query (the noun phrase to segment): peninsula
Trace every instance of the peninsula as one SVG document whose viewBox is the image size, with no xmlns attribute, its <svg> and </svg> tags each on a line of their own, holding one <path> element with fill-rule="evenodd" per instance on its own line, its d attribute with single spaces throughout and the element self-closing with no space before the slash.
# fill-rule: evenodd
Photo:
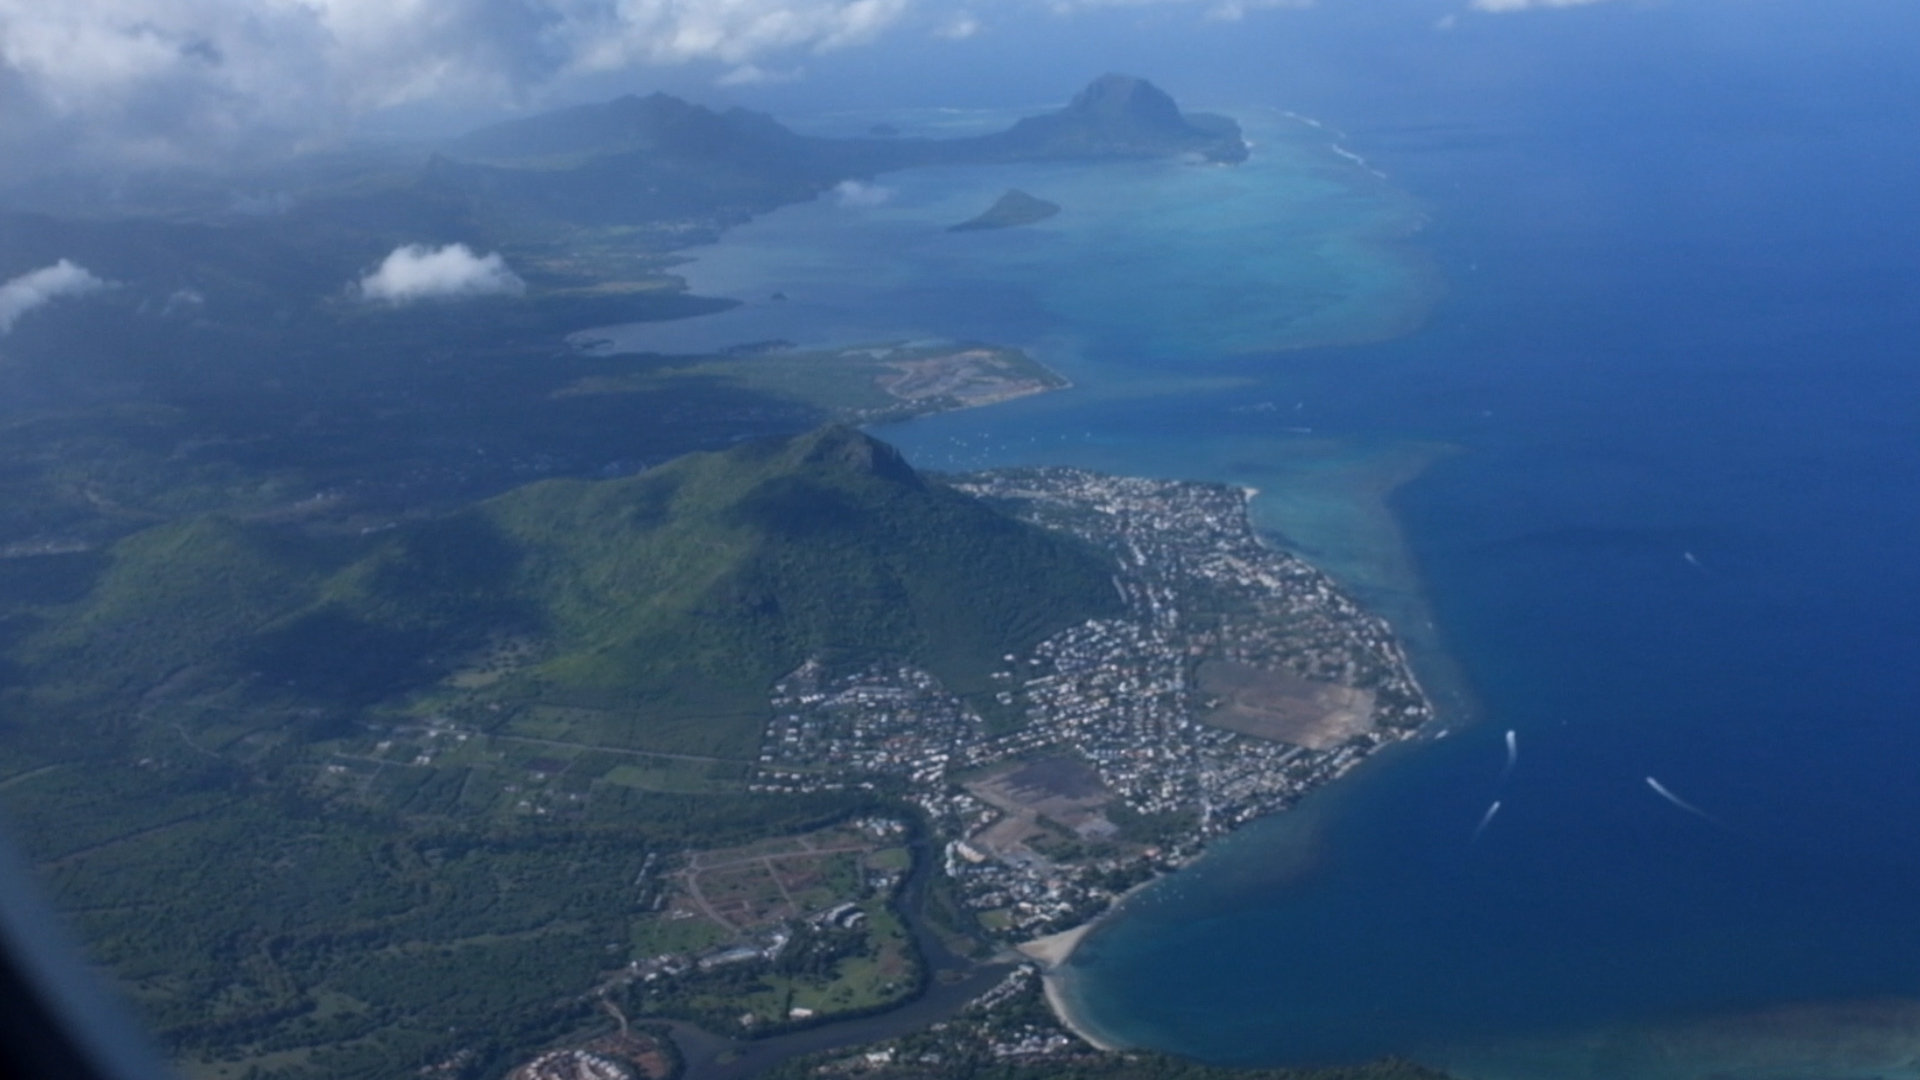
<svg viewBox="0 0 1920 1080">
<path fill-rule="evenodd" d="M 1065 468 L 1003 470 L 947 477 L 946 483 L 1024 521 L 1077 539 L 1110 557 L 1123 609 L 1066 627 L 1028 649 L 999 656 L 988 711 L 912 663 L 884 662 L 849 671 L 812 659 L 773 685 L 769 723 L 750 784 L 758 792 L 793 796 L 887 789 L 915 809 L 940 851 L 936 892 L 949 907 L 948 933 L 1018 962 L 1008 977 L 969 1006 L 961 1019 L 849 1058 L 814 1061 L 820 1071 L 922 1077 L 907 1061 L 1020 1060 L 1064 1066 L 1104 1043 L 1076 1026 L 1053 979 L 1080 939 L 1130 891 L 1199 857 L 1208 842 L 1259 816 L 1285 809 L 1384 746 L 1410 737 L 1434 714 L 1389 626 L 1356 605 L 1326 574 L 1262 541 L 1247 519 L 1248 491 L 1224 485 L 1118 477 Z M 662 954 L 639 966 L 655 984 L 635 1007 L 644 1013 L 686 1000 L 687 986 L 669 976 L 740 954 L 731 941 L 716 939 L 705 954 Z M 784 943 L 760 938 L 747 961 L 775 965 Z M 666 903 L 667 919 L 696 919 L 688 894 Z M 735 1022 L 748 1031 L 782 1019 L 763 1015 Z"/>
</svg>

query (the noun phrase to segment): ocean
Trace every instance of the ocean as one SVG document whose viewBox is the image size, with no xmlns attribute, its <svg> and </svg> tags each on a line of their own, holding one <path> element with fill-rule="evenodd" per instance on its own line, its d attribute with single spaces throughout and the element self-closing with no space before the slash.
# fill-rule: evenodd
<svg viewBox="0 0 1920 1080">
<path fill-rule="evenodd" d="M 1848 114 L 1744 86 L 1714 86 L 1674 101 L 1682 57 L 1655 55 L 1651 87 L 1546 103 L 1456 94 L 1416 123 L 1371 98 L 1317 127 L 1271 101 L 1234 109 L 1258 144 L 1249 166 L 1017 167 L 904 173 L 742 226 L 684 268 L 695 290 L 749 301 L 731 315 L 622 331 L 628 348 L 696 348 L 780 336 L 811 345 L 933 336 L 1021 344 L 1075 381 L 1069 391 L 879 429 L 924 469 L 1052 463 L 1252 485 L 1257 523 L 1395 621 L 1449 717 L 1447 735 L 1387 751 L 1291 812 L 1258 822 L 1137 897 L 1085 939 L 1064 973 L 1077 1020 L 1111 1040 L 1232 1064 L 1321 1063 L 1403 1054 L 1471 1079 L 1920 1077 L 1920 298 L 1920 137 L 1882 94 Z M 1057 219 L 1006 233 L 943 234 L 1013 185 L 1063 205 Z M 1833 51 L 1782 80 L 1865 79 Z M 991 125 L 997 116 L 924 113 L 897 115 L 896 125 Z"/>
</svg>

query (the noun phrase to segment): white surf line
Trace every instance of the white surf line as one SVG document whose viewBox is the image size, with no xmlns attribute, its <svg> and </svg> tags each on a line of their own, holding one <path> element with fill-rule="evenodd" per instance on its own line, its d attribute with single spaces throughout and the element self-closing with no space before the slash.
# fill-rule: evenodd
<svg viewBox="0 0 1920 1080">
<path fill-rule="evenodd" d="M 1387 174 L 1375 168 L 1362 156 L 1335 143 L 1329 144 L 1331 150 L 1336 154 L 1351 161 L 1367 172 L 1382 180 L 1388 179 Z"/>
<path fill-rule="evenodd" d="M 1677 796 L 1652 776 L 1647 776 L 1644 781 L 1655 793 L 1678 808 L 1703 820 L 1717 827 L 1724 828 L 1723 824 L 1702 810 Z"/>
<path fill-rule="evenodd" d="M 1473 832 L 1469 842 L 1469 848 L 1476 844 L 1501 808 L 1501 802 L 1496 800 L 1489 806 Z"/>
</svg>

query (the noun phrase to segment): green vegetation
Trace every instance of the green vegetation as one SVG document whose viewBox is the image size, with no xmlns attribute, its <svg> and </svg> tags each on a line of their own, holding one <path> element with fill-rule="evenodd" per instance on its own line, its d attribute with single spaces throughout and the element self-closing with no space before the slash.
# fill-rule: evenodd
<svg viewBox="0 0 1920 1080">
<path fill-rule="evenodd" d="M 955 1065 L 921 1063 L 858 1073 L 873 1080 L 1047 1080 L 1449 1080 L 1445 1074 L 1408 1061 L 1391 1059 L 1355 1066 L 1324 1068 L 1248 1069 L 1206 1065 L 1166 1055 L 1135 1053 L 1089 1056 L 1074 1060 L 1045 1059 L 1027 1062 L 967 1062 Z M 788 1066 L 763 1074 L 771 1080 L 795 1080 L 803 1074 Z"/>
<path fill-rule="evenodd" d="M 151 526 L 98 555 L 71 556 L 73 575 L 42 587 L 7 655 L 16 680 L 0 692 L 10 736 L 0 798 L 87 938 L 180 1059 L 287 1075 L 391 1076 L 469 1049 L 488 1062 L 593 1023 L 591 991 L 631 960 L 720 940 L 653 915 L 667 886 L 647 858 L 738 843 L 757 860 L 787 849 L 764 841 L 887 807 L 879 794 L 752 795 L 743 790 L 774 679 L 812 655 L 852 664 L 887 655 L 911 658 L 963 691 L 990 692 L 997 658 L 1115 604 L 1102 558 L 917 476 L 890 448 L 847 428 L 828 428 L 800 438 L 747 444 L 618 480 L 538 482 L 458 512 L 357 535 L 211 515 Z M 882 1006 L 916 990 L 922 972 L 904 928 L 883 898 L 863 893 L 867 873 L 902 872 L 904 852 L 870 840 L 851 848 L 797 849 L 778 872 L 714 872 L 715 902 L 814 909 L 866 894 L 863 925 L 810 930 L 775 961 L 696 972 L 633 1004 L 660 1016 L 763 1015 L 763 1029 Z"/>
<path fill-rule="evenodd" d="M 1140 1051 L 1099 1052 L 1064 1034 L 1044 1000 L 1037 980 L 1030 979 L 1025 986 L 986 1009 L 972 1008 L 942 1025 L 873 1046 L 834 1050 L 790 1059 L 761 1075 L 767 1080 L 819 1080 L 823 1077 L 858 1077 L 864 1080 L 1448 1080 L 1444 1073 L 1392 1057 L 1363 1065 L 1313 1068 L 1245 1068 L 1214 1066 L 1156 1053 Z"/>
<path fill-rule="evenodd" d="M 270 219 L 232 212 L 232 186 L 130 187 L 115 216 L 0 213 L 0 280 L 68 257 L 116 285 L 78 304 L 50 306 L 7 335 L 0 399 L 0 804 L 66 911 L 178 1060 L 196 1076 L 393 1077 L 456 1059 L 474 1076 L 497 1075 L 524 1051 L 601 1023 L 592 992 L 660 942 L 646 858 L 808 831 L 885 805 L 866 791 L 766 797 L 744 791 L 772 680 L 811 655 L 844 664 L 897 655 L 990 704 L 994 660 L 1117 603 L 1100 557 L 916 476 L 889 450 L 844 428 L 643 466 L 843 420 L 979 403 L 1053 384 L 1019 354 L 980 347 L 957 368 L 915 353 L 679 358 L 591 355 L 566 337 L 596 327 L 717 312 L 731 301 L 690 297 L 672 271 L 675 250 L 853 175 L 931 162 L 1181 152 L 1198 140 L 1089 137 L 1144 128 L 1092 100 L 1067 120 L 997 141 L 808 140 L 758 116 L 655 99 L 479 136 L 430 161 L 391 156 L 262 181 L 292 203 Z M 841 1009 L 874 1006 L 916 978 L 897 921 L 876 905 L 857 949 L 830 933 L 802 944 L 774 993 Z M 361 302 L 352 285 L 399 244 L 458 244 L 501 254 L 529 286 L 524 296 L 392 307 Z M 859 866 L 830 869 L 816 890 L 840 891 Z"/>
<path fill-rule="evenodd" d="M 854 928 L 802 923 L 773 959 L 735 960 L 657 976 L 645 982 L 632 983 L 626 988 L 625 1009 L 631 1014 L 691 1020 L 712 1031 L 760 1037 L 883 1010 L 918 993 L 926 976 L 909 934 L 885 896 L 871 896 L 858 906 L 865 918 Z"/>
<path fill-rule="evenodd" d="M 163 1044 L 183 1062 L 261 1068 L 266 1075 L 394 1076 L 466 1049 L 482 1071 L 502 1069 L 527 1048 L 596 1024 L 590 996 L 596 985 L 637 955 L 634 920 L 659 895 L 658 879 L 637 880 L 650 855 L 669 856 L 702 839 L 741 840 L 806 831 L 873 806 L 851 796 L 666 796 L 592 784 L 589 809 L 565 822 L 474 814 L 459 801 L 475 770 L 389 768 L 373 775 L 407 782 L 372 785 L 353 799 L 305 796 L 290 782 L 263 794 L 243 772 L 203 758 L 205 766 L 77 764 L 16 776 L 3 793 L 12 820 L 93 951 L 129 992 Z"/>
<path fill-rule="evenodd" d="M 1008 519 L 965 496 L 923 481 L 889 448 L 847 428 L 828 428 L 803 438 L 690 457 L 630 479 L 538 482 L 451 516 L 324 542 L 268 525 L 210 517 L 156 527 L 119 543 L 86 599 L 42 612 L 49 624 L 16 649 L 17 663 L 39 673 L 35 705 L 160 710 L 190 702 L 198 711 L 171 721 L 187 730 L 228 722 L 234 708 L 261 708 L 311 717 L 295 727 L 308 739 L 336 736 L 354 710 L 426 691 L 405 706 L 410 716 L 442 714 L 498 733 L 561 743 L 708 756 L 697 770 L 674 758 L 610 759 L 602 774 L 634 788 L 702 790 L 730 779 L 722 766 L 756 752 L 770 683 L 811 656 L 848 664 L 894 655 L 928 667 L 961 693 L 987 694 L 996 658 L 1116 605 L 1103 559 L 1069 541 Z M 464 663 L 479 652 L 490 669 L 482 680 Z"/>
<path fill-rule="evenodd" d="M 766 715 L 765 692 L 773 680 L 811 656 L 849 665 L 897 655 L 925 666 L 961 693 L 989 693 L 995 661 L 1065 626 L 1115 607 L 1104 561 L 1068 541 L 1013 522 L 963 496 L 920 480 L 893 450 L 846 428 L 831 428 L 791 442 L 748 445 L 724 454 L 694 456 L 632 479 L 594 484 L 558 481 L 527 487 L 479 507 L 474 516 L 524 552 L 515 591 L 533 599 L 556 646 L 548 656 L 493 694 L 638 710 L 630 720 L 606 719 L 592 726 L 592 742 L 733 756 L 752 753 Z"/>
</svg>

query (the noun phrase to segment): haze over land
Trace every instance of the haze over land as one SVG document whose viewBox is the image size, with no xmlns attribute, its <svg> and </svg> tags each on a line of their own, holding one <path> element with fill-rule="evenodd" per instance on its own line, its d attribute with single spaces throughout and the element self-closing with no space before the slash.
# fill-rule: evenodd
<svg viewBox="0 0 1920 1080">
<path fill-rule="evenodd" d="M 0 8 L 0 798 L 54 896 L 192 1076 L 552 1076 L 585 1062 L 657 1077 L 668 1065 L 656 1020 L 679 1017 L 692 1075 L 1227 1075 L 1230 1065 L 1377 1061 L 1373 1075 L 1662 1080 L 1911 1074 L 1915 907 L 1911 625 L 1914 176 L 1913 9 L 1869 2 L 1347 0 L 967 7 L 903 0 L 232 7 L 158 1 Z M 1103 1056 L 1061 1026 L 1036 977 L 993 950 L 1091 917 L 1128 894 L 1051 976 L 1052 1004 L 1097 1037 L 1183 1056 Z M 1431 703 L 1448 737 L 1404 742 Z"/>
</svg>

